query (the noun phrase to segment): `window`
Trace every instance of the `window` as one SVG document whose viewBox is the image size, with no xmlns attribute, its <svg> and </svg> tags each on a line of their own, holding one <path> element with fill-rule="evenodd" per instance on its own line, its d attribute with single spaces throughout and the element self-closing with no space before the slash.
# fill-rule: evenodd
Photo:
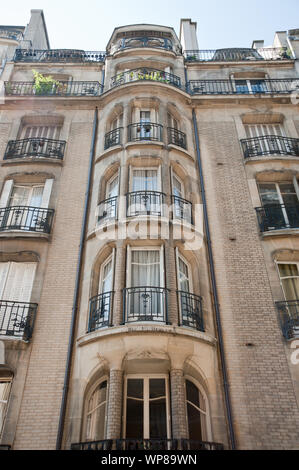
<svg viewBox="0 0 299 470">
<path fill-rule="evenodd" d="M 128 216 L 141 215 L 154 215 L 161 216 L 163 209 L 163 196 L 161 192 L 160 193 L 161 187 L 160 167 L 158 168 L 145 168 L 141 169 L 131 168 L 130 189 L 128 204 Z"/>
<path fill-rule="evenodd" d="M 26 304 L 30 302 L 31 298 L 31 293 L 35 275 L 36 267 L 36 263 L 32 262 L 27 263 L 15 262 L 2 262 L 0 265 L 0 332 L 3 334 L 7 334 L 16 335 L 25 326 L 21 324 L 25 322 L 28 314 L 28 307 Z"/>
<path fill-rule="evenodd" d="M 268 220 L 269 230 L 273 225 L 273 228 L 286 227 L 294 227 L 298 226 L 299 220 L 299 205 L 296 190 L 293 182 L 269 183 L 258 183 L 258 186 L 261 202 Z"/>
<path fill-rule="evenodd" d="M 286 301 L 295 300 L 299 300 L 299 268 L 298 270 L 299 263 L 277 263 L 281 283 L 284 295 Z"/>
<path fill-rule="evenodd" d="M 85 441 L 91 441 L 104 440 L 105 438 L 106 419 L 107 397 L 107 380 L 102 380 L 96 387 L 92 393 L 88 400 L 86 416 L 86 424 Z"/>
<path fill-rule="evenodd" d="M 100 203 L 98 209 L 99 209 L 98 216 L 98 222 L 102 222 L 104 220 L 111 219 L 115 219 L 117 216 L 117 200 L 119 189 L 119 176 L 118 172 L 112 176 L 106 184 L 106 188 L 105 201 Z"/>
<path fill-rule="evenodd" d="M 189 435 L 189 440 L 199 441 L 203 441 L 207 440 L 207 436 L 206 421 L 207 416 L 206 401 L 202 393 L 193 381 L 186 379 L 186 397 L 187 419 Z"/>
<path fill-rule="evenodd" d="M 1 436 L 3 429 L 5 419 L 8 407 L 9 398 L 11 387 L 12 380 L 12 376 L 3 376 L 0 370 L 0 436 Z"/>
<path fill-rule="evenodd" d="M 185 194 L 183 181 L 174 173 L 172 173 L 172 182 L 173 204 L 174 204 L 173 211 L 173 217 L 181 220 L 185 220 L 190 223 L 192 222 L 192 207 L 191 203 L 185 200 Z"/>
<path fill-rule="evenodd" d="M 58 140 L 60 135 L 61 127 L 62 126 L 54 125 L 33 125 L 29 124 L 31 125 L 25 125 L 22 129 L 20 137 L 20 139 L 37 138 L 41 138 L 54 139 Z"/>
<path fill-rule="evenodd" d="M 249 93 L 264 93 L 268 91 L 265 79 L 236 79 L 234 80 L 235 88 L 236 92 L 241 94 L 242 93 L 248 94 Z"/>
<path fill-rule="evenodd" d="M 125 381 L 125 403 L 124 438 L 131 439 L 165 439 L 170 438 L 170 413 L 168 383 L 168 378 L 160 375 L 146 376 L 128 376 Z"/>
<path fill-rule="evenodd" d="M 164 287 L 164 271 L 163 246 L 156 248 L 135 248 L 128 247 L 127 256 L 127 302 L 126 309 L 127 321 L 165 321 L 165 305 L 166 295 Z"/>
</svg>

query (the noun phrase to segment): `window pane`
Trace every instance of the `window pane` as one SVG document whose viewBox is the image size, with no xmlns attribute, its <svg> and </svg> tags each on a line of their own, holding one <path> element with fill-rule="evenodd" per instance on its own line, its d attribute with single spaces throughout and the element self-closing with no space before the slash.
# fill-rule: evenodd
<svg viewBox="0 0 299 470">
<path fill-rule="evenodd" d="M 143 379 L 128 379 L 127 384 L 127 395 L 128 397 L 137 398 L 143 399 Z"/>
<path fill-rule="evenodd" d="M 187 403 L 188 426 L 189 432 L 189 439 L 193 440 L 197 440 L 201 441 L 202 439 L 201 417 L 201 413 L 193 406 L 189 403 Z"/>
<path fill-rule="evenodd" d="M 143 438 L 143 401 L 139 401 L 132 399 L 127 398 L 127 406 L 126 429 L 126 438 Z"/>
<path fill-rule="evenodd" d="M 156 398 L 165 396 L 165 379 L 163 378 L 161 379 L 150 379 L 150 399 L 152 398 Z"/>
<path fill-rule="evenodd" d="M 158 438 L 160 439 L 167 438 L 166 410 L 166 399 L 162 397 L 162 399 L 151 401 L 149 407 L 150 405 L 150 438 Z"/>
<path fill-rule="evenodd" d="M 268 184 L 259 184 L 259 189 L 260 193 L 261 201 L 263 205 L 272 204 L 280 204 L 279 197 L 279 196 L 276 189 L 276 185 L 274 183 L 270 183 Z"/>
<path fill-rule="evenodd" d="M 289 278 L 291 279 L 286 279 L 282 280 L 282 285 L 286 300 L 299 300 L 299 278 Z"/>
<path fill-rule="evenodd" d="M 200 408 L 199 394 L 198 388 L 190 381 L 186 380 L 186 392 L 187 400 L 194 404 L 195 405 Z"/>
<path fill-rule="evenodd" d="M 298 276 L 298 269 L 296 264 L 283 264 L 279 263 L 278 265 L 280 276 L 280 277 L 293 276 Z"/>
</svg>

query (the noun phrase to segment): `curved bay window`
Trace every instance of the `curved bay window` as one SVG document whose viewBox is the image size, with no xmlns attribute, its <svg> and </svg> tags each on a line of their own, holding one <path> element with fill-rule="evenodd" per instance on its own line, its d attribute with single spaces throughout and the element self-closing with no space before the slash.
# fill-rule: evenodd
<svg viewBox="0 0 299 470">
<path fill-rule="evenodd" d="M 140 448 L 147 447 L 143 440 L 152 440 L 151 445 L 154 445 L 155 440 L 160 441 L 170 438 L 170 407 L 169 400 L 168 377 L 160 375 L 155 375 L 151 376 L 127 376 L 125 383 L 125 403 L 124 424 L 123 431 L 127 449 L 130 445 L 130 440 L 134 441 L 141 440 Z"/>
<path fill-rule="evenodd" d="M 86 413 L 86 420 L 85 441 L 96 441 L 105 439 L 106 423 L 107 394 L 107 380 L 102 380 L 96 387 L 93 391 L 89 398 L 87 402 Z"/>
<path fill-rule="evenodd" d="M 186 405 L 187 419 L 189 438 L 192 441 L 205 441 L 207 440 L 207 425 L 206 420 L 207 414 L 206 401 L 203 394 L 198 387 L 192 380 L 186 379 L 185 383 L 186 391 Z M 196 442 L 194 442 L 194 448 L 196 448 Z M 190 447 L 192 450 L 192 443 L 191 441 Z"/>
</svg>

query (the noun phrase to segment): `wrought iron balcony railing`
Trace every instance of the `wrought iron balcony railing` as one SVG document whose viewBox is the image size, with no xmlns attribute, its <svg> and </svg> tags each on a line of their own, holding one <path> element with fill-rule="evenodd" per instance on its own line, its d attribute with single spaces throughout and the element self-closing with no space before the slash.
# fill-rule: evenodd
<svg viewBox="0 0 299 470">
<path fill-rule="evenodd" d="M 133 123 L 128 126 L 128 138 L 129 142 L 146 140 L 147 141 L 157 141 L 161 142 L 162 138 L 163 126 L 159 124 L 150 122 L 146 123 Z"/>
<path fill-rule="evenodd" d="M 284 337 L 288 340 L 294 338 L 299 338 L 299 300 L 291 300 L 289 301 L 284 301 L 276 302 L 276 307 L 278 311 L 281 327 Z"/>
<path fill-rule="evenodd" d="M 299 228 L 299 205 L 279 204 L 271 204 L 256 208 L 257 215 L 260 228 L 261 232 L 273 231 L 274 230 L 294 228 Z"/>
<path fill-rule="evenodd" d="M 91 332 L 107 326 L 112 326 L 111 320 L 111 316 L 113 296 L 113 291 L 109 292 L 106 292 L 98 295 L 90 299 L 89 313 L 88 332 Z"/>
<path fill-rule="evenodd" d="M 30 138 L 18 140 L 9 140 L 4 156 L 4 160 L 29 157 L 48 158 L 62 160 L 64 156 L 66 142 L 61 140 L 57 140 L 40 137 L 41 138 Z"/>
<path fill-rule="evenodd" d="M 172 144 L 183 148 L 185 149 L 187 148 L 186 139 L 186 134 L 182 132 L 177 129 L 170 127 L 167 128 L 168 134 L 168 144 Z"/>
<path fill-rule="evenodd" d="M 36 316 L 37 304 L 33 303 L 21 302 L 8 301 L 4 300 L 0 300 L 0 335 L 4 335 L 29 341 L 32 335 L 35 317 Z"/>
<path fill-rule="evenodd" d="M 46 84 L 38 89 L 34 82 L 27 82 L 11 81 L 9 82 L 5 82 L 5 94 L 9 96 L 46 96 L 50 97 L 57 96 L 99 96 L 101 93 L 103 88 L 100 82 L 92 81 L 61 81 L 57 84 Z"/>
<path fill-rule="evenodd" d="M 165 194 L 157 191 L 136 191 L 127 193 L 126 197 L 127 205 L 127 216 L 131 217 L 143 215 L 162 216 L 163 214 L 163 209 Z"/>
<path fill-rule="evenodd" d="M 295 90 L 298 90 L 299 86 L 299 79 L 262 79 L 240 80 L 238 83 L 238 80 L 217 79 L 199 80 L 190 80 L 187 85 L 188 92 L 192 95 L 208 95 L 223 94 L 227 95 L 236 94 L 288 94 Z"/>
<path fill-rule="evenodd" d="M 0 27 L 0 38 L 13 40 L 17 41 L 21 41 L 23 38 L 23 32 L 20 30 L 16 28 L 12 28 L 4 26 L 5 27 Z"/>
<path fill-rule="evenodd" d="M 110 87 L 111 88 L 122 85 L 128 83 L 139 81 L 149 81 L 167 84 L 172 85 L 179 88 L 181 87 L 181 82 L 180 77 L 164 71 L 150 68 L 140 68 L 119 73 L 111 78 Z"/>
<path fill-rule="evenodd" d="M 109 198 L 101 202 L 100 203 L 98 207 L 98 224 L 100 224 L 108 221 L 112 219 L 117 219 L 117 208 L 118 198 L 119 197 L 116 196 Z"/>
<path fill-rule="evenodd" d="M 193 220 L 192 219 L 192 204 L 191 202 L 180 197 L 172 195 L 173 211 L 173 218 L 188 222 L 188 223 L 192 224 Z"/>
<path fill-rule="evenodd" d="M 184 53 L 185 60 L 188 62 L 195 62 L 232 61 L 242 61 L 275 60 L 288 60 L 293 59 L 291 52 L 285 47 L 279 48 L 262 48 L 254 49 L 244 48 L 232 48 L 213 50 L 186 50 Z"/>
<path fill-rule="evenodd" d="M 266 135 L 268 136 L 263 136 L 245 139 L 241 139 L 241 143 L 244 155 L 244 158 L 248 158 L 252 157 L 277 154 L 286 155 L 299 156 L 299 138 L 290 138 L 281 136 L 273 135 Z"/>
<path fill-rule="evenodd" d="M 49 234 L 50 232 L 54 213 L 54 209 L 47 209 L 38 207 L 24 206 L 10 206 L 0 209 L 0 232 L 13 230 L 28 231 Z"/>
<path fill-rule="evenodd" d="M 121 450 L 119 451 L 132 450 L 134 451 L 139 450 L 168 450 L 173 451 L 180 450 L 184 451 L 189 450 L 223 450 L 224 448 L 223 444 L 213 442 L 184 439 L 135 439 L 113 439 L 97 441 L 84 442 L 73 444 L 71 446 L 71 450 L 95 450 L 100 451 Z"/>
<path fill-rule="evenodd" d="M 116 129 L 115 129 L 105 134 L 104 141 L 104 150 L 106 150 L 111 147 L 113 146 L 120 145 L 122 142 L 122 132 L 123 128 L 121 127 Z"/>
<path fill-rule="evenodd" d="M 142 322 L 146 321 L 168 323 L 168 310 L 167 303 L 168 289 L 160 287 L 155 287 L 148 286 L 144 287 L 135 287 L 125 288 L 123 291 L 123 300 L 124 304 L 123 309 L 123 323 L 138 322 Z"/>
<path fill-rule="evenodd" d="M 0 451 L 3 450 L 11 450 L 11 446 L 10 445 L 0 444 Z"/>
<path fill-rule="evenodd" d="M 118 50 L 137 48 L 156 48 L 168 50 L 173 51 L 173 45 L 171 40 L 167 38 L 158 37 L 150 36 L 142 36 L 144 37 L 122 38 Z"/>
<path fill-rule="evenodd" d="M 65 63 L 70 62 L 105 62 L 106 53 L 102 51 L 90 51 L 67 49 L 51 49 L 47 50 L 25 49 L 16 49 L 13 60 L 16 62 L 61 62 Z"/>
<path fill-rule="evenodd" d="M 183 326 L 187 326 L 195 329 L 200 331 L 204 331 L 203 313 L 202 306 L 202 298 L 199 296 L 188 292 L 182 291 L 178 291 L 179 302 L 180 308 L 180 314 L 181 318 L 180 322 Z"/>
</svg>

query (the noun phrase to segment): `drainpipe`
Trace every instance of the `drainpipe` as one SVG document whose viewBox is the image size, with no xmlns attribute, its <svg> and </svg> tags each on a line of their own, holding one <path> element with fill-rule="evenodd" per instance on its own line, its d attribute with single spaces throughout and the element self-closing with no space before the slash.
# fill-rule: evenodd
<svg viewBox="0 0 299 470">
<path fill-rule="evenodd" d="M 236 449 L 235 437 L 232 420 L 232 414 L 227 374 L 223 340 L 218 297 L 215 272 L 213 253 L 211 244 L 209 224 L 205 192 L 204 182 L 200 152 L 199 137 L 196 116 L 194 109 L 192 111 L 194 134 L 195 134 L 196 148 L 198 163 L 202 198 L 204 222 L 207 242 L 208 254 L 211 278 L 213 297 L 215 309 L 215 313 L 218 336 L 219 349 L 220 355 L 222 373 L 225 398 L 227 417 L 231 447 L 232 451 Z"/>
<path fill-rule="evenodd" d="M 96 106 L 94 114 L 93 128 L 89 161 L 88 180 L 85 195 L 84 211 L 83 216 L 81 231 L 79 250 L 76 274 L 71 323 L 69 340 L 65 374 L 62 399 L 60 413 L 57 437 L 56 446 L 56 450 L 60 450 L 62 444 L 63 430 L 65 418 L 67 401 L 67 397 L 69 386 L 72 357 L 72 353 L 74 342 L 76 321 L 78 305 L 80 281 L 82 266 L 82 261 L 85 237 L 86 237 L 87 224 L 87 220 L 91 188 L 91 184 L 93 169 L 93 164 L 95 149 L 96 134 L 98 119 L 98 109 Z"/>
</svg>

